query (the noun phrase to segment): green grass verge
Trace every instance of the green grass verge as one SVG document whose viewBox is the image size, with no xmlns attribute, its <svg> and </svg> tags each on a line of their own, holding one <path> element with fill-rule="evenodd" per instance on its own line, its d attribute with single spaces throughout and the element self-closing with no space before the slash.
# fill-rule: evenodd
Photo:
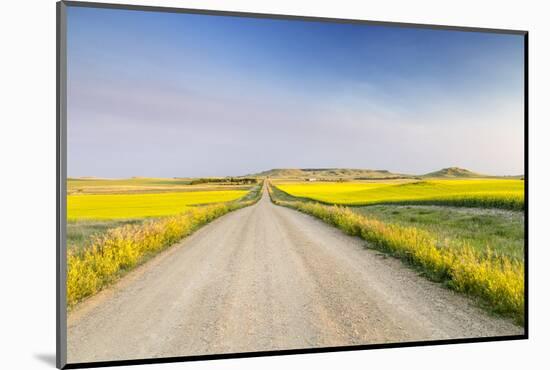
<svg viewBox="0 0 550 370">
<path fill-rule="evenodd" d="M 119 219 L 115 220 L 87 220 L 71 221 L 67 223 L 67 234 L 66 232 L 68 250 L 81 250 L 87 246 L 93 238 L 106 232 L 111 229 L 127 225 L 139 225 L 148 220 L 146 219 Z"/>
<path fill-rule="evenodd" d="M 388 223 L 394 223 L 402 226 L 419 228 L 427 231 L 437 236 L 439 245 L 444 245 L 448 247 L 459 247 L 465 243 L 471 246 L 479 253 L 485 253 L 489 247 L 494 253 L 518 260 L 524 260 L 524 216 L 522 212 L 486 209 L 458 208 L 434 206 L 412 206 L 376 205 L 375 206 L 355 207 L 350 208 L 353 212 Z"/>
</svg>

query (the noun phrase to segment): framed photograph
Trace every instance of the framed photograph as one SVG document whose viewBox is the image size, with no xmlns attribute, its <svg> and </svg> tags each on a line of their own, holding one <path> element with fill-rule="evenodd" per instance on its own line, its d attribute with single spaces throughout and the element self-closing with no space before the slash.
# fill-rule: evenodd
<svg viewBox="0 0 550 370">
<path fill-rule="evenodd" d="M 57 3 L 58 212 L 57 217 L 57 368 L 74 368 L 431 345 L 524 339 L 528 338 L 527 122 L 527 31 L 217 11 L 64 1 Z"/>
</svg>

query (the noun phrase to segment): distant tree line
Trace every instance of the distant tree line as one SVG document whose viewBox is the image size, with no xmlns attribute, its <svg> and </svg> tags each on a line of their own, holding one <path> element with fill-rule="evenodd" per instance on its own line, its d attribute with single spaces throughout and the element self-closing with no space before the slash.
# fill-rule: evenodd
<svg viewBox="0 0 550 370">
<path fill-rule="evenodd" d="M 191 180 L 189 184 L 192 185 L 209 183 L 226 184 L 236 185 L 253 184 L 258 184 L 258 180 L 255 178 L 251 178 L 229 177 L 224 178 L 199 178 Z"/>
<path fill-rule="evenodd" d="M 389 176 L 387 177 L 355 177 L 354 180 L 386 180 L 405 179 L 413 179 L 422 180 L 422 178 L 417 176 Z"/>
</svg>

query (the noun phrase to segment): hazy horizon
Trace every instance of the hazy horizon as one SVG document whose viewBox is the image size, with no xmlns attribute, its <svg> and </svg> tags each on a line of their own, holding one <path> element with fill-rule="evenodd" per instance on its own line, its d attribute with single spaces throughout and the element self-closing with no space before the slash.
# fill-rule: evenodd
<svg viewBox="0 0 550 370">
<path fill-rule="evenodd" d="M 183 175 L 171 176 L 125 176 L 121 177 L 109 176 L 81 175 L 83 176 L 68 176 L 68 178 L 93 178 L 116 179 L 143 178 L 183 178 L 206 177 L 210 177 L 214 178 L 219 177 L 243 177 L 273 170 L 302 170 L 306 169 L 311 170 L 328 170 L 337 169 L 360 170 L 383 171 L 387 169 L 377 168 L 362 168 L 330 167 L 314 167 L 316 168 L 307 167 L 309 168 L 289 167 L 284 168 L 280 167 L 272 168 L 240 174 L 219 175 L 199 176 L 187 176 Z M 404 175 L 419 176 L 449 168 L 458 168 L 467 170 L 482 175 L 501 177 L 511 177 L 524 176 L 524 173 L 510 174 L 498 174 L 482 173 L 478 171 L 458 166 L 450 166 L 436 169 L 423 173 L 403 172 L 389 171 L 390 173 L 395 174 Z"/>
<path fill-rule="evenodd" d="M 68 177 L 105 177 L 106 178 L 242 176 L 275 168 L 340 168 L 381 169 L 396 173 L 423 174 L 454 166 L 489 175 L 524 175 L 523 36 L 515 35 L 405 28 L 382 26 L 212 16 L 73 7 L 68 6 Z"/>
</svg>

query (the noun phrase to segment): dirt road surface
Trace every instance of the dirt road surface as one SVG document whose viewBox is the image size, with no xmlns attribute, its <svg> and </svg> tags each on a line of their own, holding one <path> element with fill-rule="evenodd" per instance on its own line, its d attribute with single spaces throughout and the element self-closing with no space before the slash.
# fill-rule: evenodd
<svg viewBox="0 0 550 370">
<path fill-rule="evenodd" d="M 83 303 L 68 316 L 68 363 L 289 349 L 396 342 L 522 334 L 524 330 L 509 321 L 489 316 L 464 297 L 427 280 L 398 261 L 366 248 L 365 241 L 345 235 L 338 230 L 304 214 L 272 204 L 266 192 L 256 205 L 233 212 L 213 222 L 128 275 L 115 285 Z"/>
</svg>

